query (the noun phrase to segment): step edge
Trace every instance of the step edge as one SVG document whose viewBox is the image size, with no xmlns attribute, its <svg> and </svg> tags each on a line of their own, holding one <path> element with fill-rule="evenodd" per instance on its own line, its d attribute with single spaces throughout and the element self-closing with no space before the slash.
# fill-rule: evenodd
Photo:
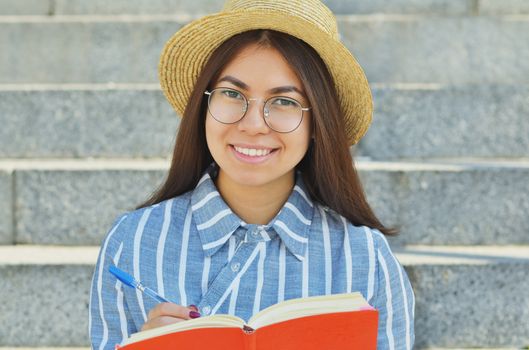
<svg viewBox="0 0 529 350">
<path fill-rule="evenodd" d="M 166 170 L 172 161 L 168 158 L 47 158 L 0 158 L 0 171 L 8 172 L 19 171 L 33 171 L 44 170 L 48 171 L 109 170 Z M 434 158 L 422 159 L 374 160 L 368 157 L 354 157 L 355 166 L 359 170 L 365 170 L 398 171 L 436 171 L 457 172 L 478 170 L 507 169 L 529 169 L 529 158 L 473 158 L 469 157 L 453 158 Z"/>
<path fill-rule="evenodd" d="M 397 247 L 393 250 L 398 260 L 405 266 L 412 265 L 477 265 L 501 263 L 529 263 L 529 245 L 481 246 L 442 246 L 409 245 L 402 247 Z M 99 246 L 23 245 L 2 245 L 0 249 L 0 266 L 25 265 L 95 265 L 100 248 Z"/>
</svg>

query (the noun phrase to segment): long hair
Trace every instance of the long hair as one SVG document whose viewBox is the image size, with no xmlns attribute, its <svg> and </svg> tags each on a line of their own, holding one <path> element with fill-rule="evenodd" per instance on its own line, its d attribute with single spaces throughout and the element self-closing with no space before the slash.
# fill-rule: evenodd
<svg viewBox="0 0 529 350">
<path fill-rule="evenodd" d="M 190 191 L 195 187 L 203 173 L 213 160 L 206 143 L 205 122 L 207 103 L 204 93 L 217 78 L 225 65 L 246 46 L 252 43 L 277 49 L 287 60 L 302 82 L 311 106 L 314 137 L 305 156 L 296 167 L 301 172 L 309 194 L 313 200 L 332 209 L 343 216 L 356 226 L 364 225 L 378 230 L 387 235 L 396 235 L 399 229 L 384 227 L 377 218 L 368 203 L 351 155 L 345 130 L 343 117 L 333 79 L 323 61 L 313 48 L 301 40 L 281 32 L 270 30 L 253 30 L 238 34 L 227 40 L 214 51 L 198 77 L 181 120 L 172 158 L 171 166 L 164 182 L 147 201 L 137 207 L 137 209 L 152 205 Z"/>
</svg>

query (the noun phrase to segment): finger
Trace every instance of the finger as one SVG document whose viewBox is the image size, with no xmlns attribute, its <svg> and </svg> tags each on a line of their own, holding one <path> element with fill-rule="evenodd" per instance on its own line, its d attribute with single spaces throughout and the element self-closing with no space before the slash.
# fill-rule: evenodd
<svg viewBox="0 0 529 350">
<path fill-rule="evenodd" d="M 180 322 L 185 321 L 184 319 L 176 317 L 166 316 L 160 316 L 150 320 L 147 322 L 142 326 L 141 331 L 156 328 L 163 326 Z"/>
<path fill-rule="evenodd" d="M 156 305 L 153 309 L 151 309 L 148 315 L 148 320 L 153 319 L 160 316 L 167 316 L 176 317 L 184 319 L 190 319 L 189 313 L 192 309 L 184 306 L 172 303 L 164 302 L 166 303 L 161 303 Z"/>
</svg>

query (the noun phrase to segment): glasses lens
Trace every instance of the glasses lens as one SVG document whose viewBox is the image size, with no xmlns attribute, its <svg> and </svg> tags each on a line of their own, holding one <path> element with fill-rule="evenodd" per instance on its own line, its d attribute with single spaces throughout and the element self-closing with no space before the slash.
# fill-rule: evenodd
<svg viewBox="0 0 529 350">
<path fill-rule="evenodd" d="M 277 97 L 268 101 L 264 109 L 268 110 L 268 117 L 265 118 L 268 125 L 273 129 L 279 132 L 290 132 L 297 128 L 301 122 L 302 118 L 302 106 L 296 100 L 283 97 Z"/>
<path fill-rule="evenodd" d="M 240 93 L 231 89 L 222 88 L 213 90 L 208 100 L 209 106 L 209 111 L 215 119 L 223 123 L 234 123 L 241 119 L 244 114 L 246 106 L 246 101 L 244 96 Z"/>
</svg>

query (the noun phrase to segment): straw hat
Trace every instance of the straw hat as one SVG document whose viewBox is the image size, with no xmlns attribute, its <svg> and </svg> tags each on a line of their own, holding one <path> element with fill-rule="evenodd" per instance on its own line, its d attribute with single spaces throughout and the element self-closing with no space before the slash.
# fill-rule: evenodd
<svg viewBox="0 0 529 350">
<path fill-rule="evenodd" d="M 199 74 L 213 52 L 218 47 L 226 40 L 236 34 L 255 29 L 269 29 L 287 33 L 304 41 L 315 49 L 326 64 L 334 79 L 345 120 L 346 131 L 351 144 L 357 143 L 366 132 L 372 119 L 373 105 L 371 92 L 364 72 L 354 57 L 340 41 L 335 17 L 329 9 L 318 0 L 228 0 L 221 12 L 203 17 L 184 26 L 169 39 L 162 52 L 159 65 L 159 77 L 162 89 L 167 99 L 181 117 Z"/>
</svg>

